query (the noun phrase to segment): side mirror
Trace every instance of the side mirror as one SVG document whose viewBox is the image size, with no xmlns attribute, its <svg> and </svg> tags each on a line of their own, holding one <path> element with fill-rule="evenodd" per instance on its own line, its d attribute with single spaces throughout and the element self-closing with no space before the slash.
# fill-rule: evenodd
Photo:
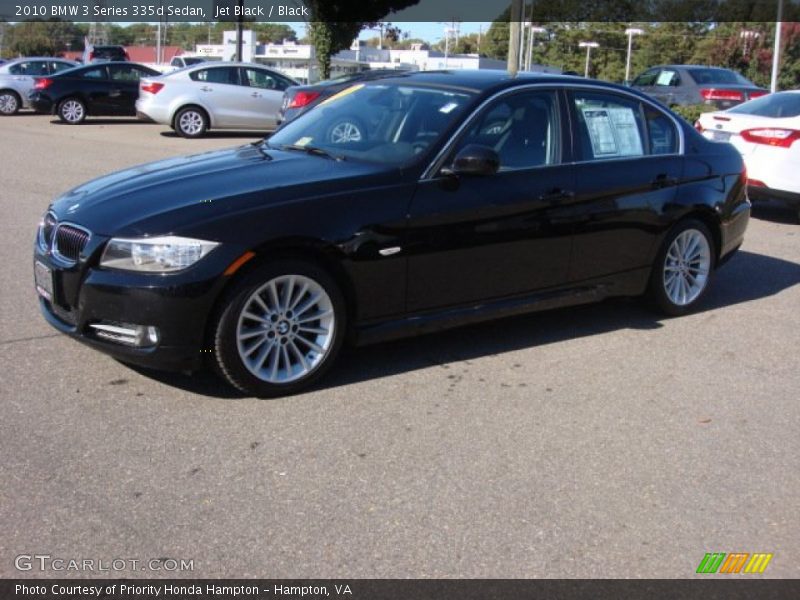
<svg viewBox="0 0 800 600">
<path fill-rule="evenodd" d="M 471 176 L 486 176 L 495 174 L 498 170 L 500 165 L 500 160 L 496 151 L 491 148 L 481 145 L 473 144 L 465 147 L 455 157 L 451 171 L 453 174 Z"/>
</svg>

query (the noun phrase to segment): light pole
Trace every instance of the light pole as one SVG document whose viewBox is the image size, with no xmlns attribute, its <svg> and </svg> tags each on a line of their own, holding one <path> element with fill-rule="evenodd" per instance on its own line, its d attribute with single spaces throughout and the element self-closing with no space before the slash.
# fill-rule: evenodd
<svg viewBox="0 0 800 600">
<path fill-rule="evenodd" d="M 631 55 L 632 53 L 632 40 L 634 35 L 641 35 L 645 32 L 641 29 L 637 28 L 629 28 L 624 31 L 628 37 L 627 56 L 626 60 L 625 81 L 626 85 L 630 80 Z"/>
<path fill-rule="evenodd" d="M 586 54 L 585 71 L 585 77 L 588 78 L 589 74 L 590 61 L 591 49 L 599 47 L 599 43 L 591 41 L 593 42 L 580 42 L 578 47 L 586 48 L 587 52 Z"/>
<path fill-rule="evenodd" d="M 778 9 L 775 35 L 771 81 L 770 89 L 773 94 L 777 91 L 777 84 L 779 71 L 780 55 L 781 34 L 782 24 L 783 0 L 778 0 Z"/>
<path fill-rule="evenodd" d="M 530 70 L 532 63 L 532 52 L 535 38 L 535 34 L 540 33 L 547 33 L 546 29 L 542 27 L 535 26 L 531 23 L 529 25 L 529 29 L 528 44 L 526 62 L 526 70 Z"/>
</svg>

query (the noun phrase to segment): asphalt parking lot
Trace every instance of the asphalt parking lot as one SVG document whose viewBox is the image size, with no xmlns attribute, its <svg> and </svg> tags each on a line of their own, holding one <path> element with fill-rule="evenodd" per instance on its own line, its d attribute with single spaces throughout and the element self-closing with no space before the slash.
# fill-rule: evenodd
<svg viewBox="0 0 800 600">
<path fill-rule="evenodd" d="M 691 577 L 706 552 L 773 552 L 765 577 L 800 577 L 800 228 L 791 212 L 772 207 L 756 210 L 742 251 L 720 272 L 701 312 L 679 319 L 662 319 L 637 301 L 619 301 L 534 315 L 348 352 L 318 389 L 310 393 L 274 401 L 240 397 L 210 375 L 171 375 L 134 370 L 56 333 L 40 317 L 32 282 L 31 250 L 37 222 L 52 198 L 84 180 L 127 166 L 169 156 L 245 143 L 258 135 L 223 133 L 199 141 L 176 138 L 161 127 L 123 119 L 91 120 L 78 128 L 56 124 L 51 117 L 24 114 L 0 120 L 0 194 L 4 267 L 0 312 L 0 577 L 56 577 L 64 572 L 15 569 L 16 556 L 40 554 L 66 559 L 192 559 L 193 572 L 124 570 L 110 575 L 129 577 L 177 576 L 208 577 Z"/>
</svg>

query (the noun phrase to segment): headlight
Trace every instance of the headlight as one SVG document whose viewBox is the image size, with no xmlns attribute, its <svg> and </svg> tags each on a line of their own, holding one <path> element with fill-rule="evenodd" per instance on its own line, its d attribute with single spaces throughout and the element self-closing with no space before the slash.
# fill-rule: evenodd
<svg viewBox="0 0 800 600">
<path fill-rule="evenodd" d="M 172 272 L 184 269 L 192 265 L 201 259 L 219 245 L 219 243 L 175 236 L 164 236 L 160 237 L 131 239 L 113 238 L 109 241 L 104 251 L 100 264 L 104 267 L 123 270 L 151 272 Z"/>
</svg>

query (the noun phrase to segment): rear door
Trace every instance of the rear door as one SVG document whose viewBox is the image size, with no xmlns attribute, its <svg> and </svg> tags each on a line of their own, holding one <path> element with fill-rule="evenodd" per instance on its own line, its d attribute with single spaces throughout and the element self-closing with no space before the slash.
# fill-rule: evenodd
<svg viewBox="0 0 800 600">
<path fill-rule="evenodd" d="M 678 127 L 668 113 L 633 96 L 616 92 L 573 89 L 568 94 L 573 126 L 576 188 L 574 211 L 569 217 L 575 232 L 570 280 L 579 281 L 647 267 L 650 263 L 661 215 L 674 200 L 683 169 L 683 158 L 680 152 L 681 139 Z"/>
<path fill-rule="evenodd" d="M 151 76 L 136 65 L 128 64 L 116 64 L 109 66 L 111 84 L 109 94 L 109 109 L 114 111 L 115 114 L 126 115 L 135 115 L 135 105 L 138 95 L 139 80 L 144 76 Z"/>
<path fill-rule="evenodd" d="M 248 92 L 243 108 L 247 113 L 248 122 L 245 127 L 257 129 L 273 129 L 277 127 L 278 117 L 284 92 L 291 83 L 287 80 L 265 69 L 260 69 L 256 67 L 242 67 L 241 72 L 242 85 L 247 86 Z"/>
<path fill-rule="evenodd" d="M 115 114 L 110 93 L 111 89 L 108 73 L 108 66 L 99 64 L 73 75 L 67 74 L 58 78 L 59 82 L 63 81 L 60 91 L 60 100 L 69 96 L 75 96 L 83 99 L 87 104 L 87 108 L 90 114 L 99 115 Z"/>
<path fill-rule="evenodd" d="M 231 66 L 220 66 L 200 69 L 189 74 L 194 83 L 198 97 L 203 104 L 210 109 L 213 127 L 234 128 L 245 127 L 248 121 L 246 108 L 248 101 L 249 89 L 241 84 L 239 67 Z"/>
</svg>

